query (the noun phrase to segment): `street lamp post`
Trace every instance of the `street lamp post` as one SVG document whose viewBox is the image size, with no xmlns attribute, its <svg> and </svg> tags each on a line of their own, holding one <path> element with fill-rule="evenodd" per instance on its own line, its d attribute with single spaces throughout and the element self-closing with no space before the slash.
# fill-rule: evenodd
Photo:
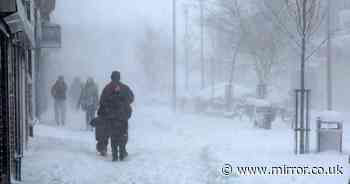
<svg viewBox="0 0 350 184">
<path fill-rule="evenodd" d="M 332 22 L 331 16 L 332 18 L 331 0 L 328 0 L 327 14 L 327 67 L 326 65 L 327 71 L 327 110 L 332 110 L 333 106 L 332 99 L 332 63 L 331 65 L 332 59 L 332 49 L 331 30 L 331 20 Z"/>
<path fill-rule="evenodd" d="M 188 90 L 189 90 L 189 39 L 188 22 L 189 14 L 188 5 L 185 5 L 184 15 L 185 17 L 185 35 L 184 39 L 185 45 L 185 89 Z"/>
<path fill-rule="evenodd" d="M 203 0 L 199 0 L 200 6 L 200 51 L 201 69 L 201 89 L 204 89 L 205 85 L 205 72 L 204 55 L 204 19 L 204 13 Z"/>
<path fill-rule="evenodd" d="M 177 83 L 176 76 L 176 56 L 177 52 L 176 47 L 176 0 L 173 0 L 173 50 L 172 67 L 173 71 L 172 82 L 172 98 L 173 110 L 176 111 L 177 92 L 176 86 L 177 88 L 176 81 Z"/>
</svg>

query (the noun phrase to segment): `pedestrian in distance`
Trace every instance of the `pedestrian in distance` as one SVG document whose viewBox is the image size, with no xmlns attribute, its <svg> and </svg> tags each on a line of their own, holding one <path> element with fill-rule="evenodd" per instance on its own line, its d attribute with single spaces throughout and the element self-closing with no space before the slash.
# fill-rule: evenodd
<svg viewBox="0 0 350 184">
<path fill-rule="evenodd" d="M 64 80 L 64 77 L 60 75 L 51 89 L 51 94 L 54 100 L 54 104 L 55 120 L 57 125 L 60 126 L 64 126 L 66 122 L 66 98 L 67 86 Z"/>
<path fill-rule="evenodd" d="M 81 107 L 84 112 L 85 110 L 86 118 L 86 130 L 88 130 L 92 131 L 93 129 L 90 123 L 95 116 L 98 106 L 98 97 L 99 93 L 98 91 L 98 87 L 93 78 L 89 77 L 87 81 L 81 92 L 79 100 L 77 106 L 78 110 Z"/>
<path fill-rule="evenodd" d="M 68 95 L 69 93 L 70 100 L 69 98 L 70 104 L 70 106 L 75 109 L 76 108 L 78 103 L 79 103 L 79 99 L 81 94 L 84 87 L 84 85 L 80 78 L 81 77 L 75 77 L 69 88 Z"/>
</svg>

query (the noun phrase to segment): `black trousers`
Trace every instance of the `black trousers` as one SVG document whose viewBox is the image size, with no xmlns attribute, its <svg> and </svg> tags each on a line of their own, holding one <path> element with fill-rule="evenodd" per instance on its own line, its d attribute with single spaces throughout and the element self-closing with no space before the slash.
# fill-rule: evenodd
<svg viewBox="0 0 350 184">
<path fill-rule="evenodd" d="M 110 128 L 111 134 L 111 143 L 113 159 L 115 161 L 119 159 L 119 160 L 123 160 L 127 155 L 126 145 L 128 140 L 128 125 L 127 127 L 128 122 L 127 121 L 123 121 L 118 120 L 114 121 L 111 121 Z"/>
</svg>

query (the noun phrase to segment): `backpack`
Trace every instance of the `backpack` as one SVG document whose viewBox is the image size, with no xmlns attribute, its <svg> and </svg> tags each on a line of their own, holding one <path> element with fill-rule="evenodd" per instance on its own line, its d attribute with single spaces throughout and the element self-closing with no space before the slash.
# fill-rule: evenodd
<svg viewBox="0 0 350 184">
<path fill-rule="evenodd" d="M 86 85 L 82 92 L 81 98 L 80 99 L 80 103 L 83 109 L 86 110 L 90 110 L 88 109 L 95 110 L 97 108 L 98 104 L 98 91 L 96 86 L 91 84 L 87 86 Z"/>
<path fill-rule="evenodd" d="M 53 85 L 52 94 L 55 99 L 61 100 L 65 100 L 66 98 L 66 86 L 64 82 L 56 82 L 54 86 Z"/>
</svg>

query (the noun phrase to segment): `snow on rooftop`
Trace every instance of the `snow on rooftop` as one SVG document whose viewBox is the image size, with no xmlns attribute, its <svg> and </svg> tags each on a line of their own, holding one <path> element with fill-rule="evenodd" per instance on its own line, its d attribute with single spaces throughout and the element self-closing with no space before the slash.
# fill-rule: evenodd
<svg viewBox="0 0 350 184">
<path fill-rule="evenodd" d="M 342 121 L 342 114 L 340 112 L 332 111 L 324 111 L 322 112 L 321 112 L 319 116 L 321 120 L 326 121 L 333 122 L 337 122 Z"/>
<path fill-rule="evenodd" d="M 202 90 L 194 90 L 186 92 L 187 91 L 180 91 L 178 95 L 183 98 L 200 98 L 205 100 L 209 100 L 213 98 L 224 98 L 225 96 L 226 89 L 227 83 L 225 82 L 217 84 L 213 87 L 211 86 L 207 87 Z M 234 84 L 233 87 L 233 93 L 234 97 L 240 97 L 250 95 L 254 93 L 254 90 L 250 89 L 239 84 Z"/>
<path fill-rule="evenodd" d="M 221 83 L 217 85 L 216 85 L 213 87 L 208 87 L 193 94 L 194 97 L 198 97 L 202 99 L 209 100 L 213 97 L 214 98 L 224 98 L 225 96 L 226 89 L 227 83 Z M 253 93 L 253 91 L 252 90 L 241 85 L 239 85 L 235 84 L 234 86 L 233 84 L 233 93 L 234 97 L 242 97 Z"/>
<path fill-rule="evenodd" d="M 350 10 L 343 10 L 339 12 L 339 15 L 340 21 L 343 27 L 344 26 L 350 25 Z"/>
<path fill-rule="evenodd" d="M 271 103 L 267 100 L 260 99 L 254 98 L 247 98 L 247 100 L 248 104 L 255 105 L 253 106 L 260 107 L 271 106 Z"/>
<path fill-rule="evenodd" d="M 179 97 L 188 99 L 193 98 L 199 98 L 203 100 L 211 100 L 212 98 L 217 99 L 224 99 L 225 97 L 227 83 L 223 82 L 225 83 L 220 83 L 214 86 L 214 88 L 210 87 L 206 87 L 205 89 L 201 90 L 190 91 L 188 92 L 182 91 L 179 93 Z M 279 104 L 284 102 L 289 96 L 288 95 L 288 90 L 276 88 L 277 87 L 270 86 L 269 89 L 267 98 L 265 102 L 262 102 L 262 100 L 254 99 L 256 100 L 250 100 L 250 103 L 258 105 L 271 105 L 271 103 L 275 104 Z M 233 97 L 236 98 L 245 98 L 250 97 L 255 95 L 255 88 L 249 88 L 244 86 L 240 84 L 235 84 L 233 87 Z"/>
</svg>

